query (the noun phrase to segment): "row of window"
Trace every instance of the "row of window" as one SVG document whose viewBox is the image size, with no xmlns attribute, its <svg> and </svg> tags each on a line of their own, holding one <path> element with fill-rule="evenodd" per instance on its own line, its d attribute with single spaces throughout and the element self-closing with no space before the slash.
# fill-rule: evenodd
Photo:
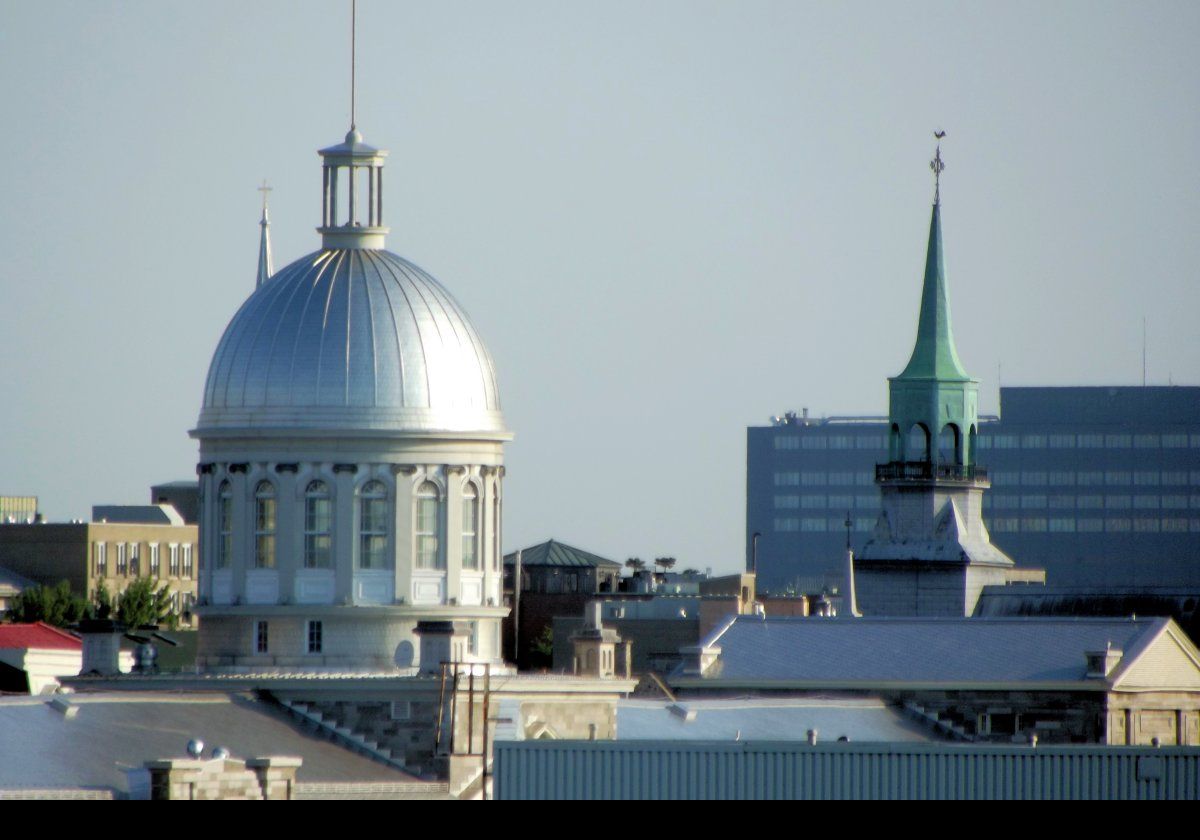
<svg viewBox="0 0 1200 840">
<path fill-rule="evenodd" d="M 391 560 L 388 550 L 390 510 L 390 501 L 386 485 L 379 481 L 368 481 L 356 490 L 358 537 L 357 567 L 366 570 L 391 568 Z M 303 502 L 304 568 L 332 568 L 333 496 L 329 484 L 315 479 L 306 486 Z M 433 482 L 425 481 L 416 489 L 414 511 L 414 533 L 417 569 L 444 569 L 442 498 L 439 489 Z M 276 490 L 272 483 L 264 480 L 254 490 L 254 568 L 276 568 L 277 505 Z M 467 481 L 462 490 L 462 568 L 478 570 L 481 562 L 479 492 L 474 483 Z M 233 553 L 233 491 L 227 480 L 219 488 L 217 568 L 231 566 Z M 499 558 L 498 543 L 492 555 Z M 495 512 L 498 521 L 498 499 Z"/>
<path fill-rule="evenodd" d="M 305 623 L 305 648 L 307 653 L 318 654 L 323 652 L 323 623 L 318 620 L 310 620 Z M 269 653 L 270 647 L 269 621 L 256 621 L 255 626 L 255 635 L 254 648 L 256 653 L 263 654 Z"/>
<path fill-rule="evenodd" d="M 1101 434 L 1097 433 L 1077 434 L 985 434 L 977 436 L 978 449 L 1063 449 L 1086 448 L 1115 449 L 1151 449 L 1200 448 L 1200 434 L 1175 433 L 1167 434 Z M 852 449 L 883 450 L 887 447 L 886 437 L 872 434 L 854 435 L 800 435 L 776 434 L 773 440 L 775 450 L 843 450 Z"/>
<path fill-rule="evenodd" d="M 1104 509 L 1200 509 L 1200 495 L 1114 495 L 1074 495 L 1016 494 L 995 493 L 984 496 L 984 507 L 992 509 L 1025 509 L 1052 508 L 1093 510 Z"/>
<path fill-rule="evenodd" d="M 871 486 L 875 484 L 873 472 L 837 471 L 779 471 L 774 473 L 774 483 L 776 487 L 799 486 Z"/>
<path fill-rule="evenodd" d="M 831 495 L 827 496 L 823 494 L 799 495 L 775 495 L 774 500 L 774 506 L 776 510 L 799 509 L 825 509 L 846 510 L 852 508 L 871 510 L 877 510 L 880 506 L 880 498 L 877 493 L 860 495 Z"/>
<path fill-rule="evenodd" d="M 1078 434 L 982 434 L 978 439 L 978 448 L 983 449 L 1060 449 L 1083 448 L 1123 449 L 1200 448 L 1200 434 L 1173 433 L 1169 434 L 1146 433 L 1142 434 L 1102 434 L 1098 433 Z"/>
<path fill-rule="evenodd" d="M 1020 532 L 1029 533 L 1097 533 L 1101 532 L 1176 533 L 1200 533 L 1200 517 L 1018 517 L 996 516 L 984 521 L 994 533 Z M 784 533 L 792 532 L 827 533 L 845 531 L 846 517 L 776 517 L 774 521 L 774 531 Z M 877 520 L 872 517 L 852 517 L 852 529 L 858 533 L 873 530 Z"/>
<path fill-rule="evenodd" d="M 866 435 L 831 435 L 827 436 L 815 435 L 800 436 L 796 435 L 775 435 L 774 446 L 776 450 L 844 450 L 848 449 L 875 450 L 886 449 L 886 437 L 881 435 L 868 434 Z"/>
<path fill-rule="evenodd" d="M 147 543 L 146 574 L 152 577 L 175 577 L 194 578 L 194 545 L 171 543 L 167 545 L 166 575 L 163 574 L 162 552 L 160 543 Z M 114 564 L 113 573 L 118 577 L 140 577 L 143 573 L 142 543 L 134 542 L 118 542 L 113 544 Z M 102 541 L 92 543 L 92 577 L 107 577 L 109 573 L 109 543 Z"/>
<path fill-rule="evenodd" d="M 1021 485 L 1026 486 L 1100 486 L 1111 485 L 1200 487 L 1200 470 L 1104 470 L 1084 471 L 1062 470 L 1057 471 L 1037 470 L 993 470 L 989 474 L 994 487 Z M 793 470 L 774 472 L 774 487 L 870 486 L 875 484 L 873 473 L 864 471 L 823 471 Z"/>
<path fill-rule="evenodd" d="M 1200 471 L 1168 470 L 1143 470 L 1046 471 L 1036 470 L 1014 471 L 997 470 L 990 472 L 993 486 L 1015 485 L 1036 486 L 1096 486 L 1105 485 L 1164 486 L 1200 486 Z"/>
<path fill-rule="evenodd" d="M 323 654 L 323 622 L 319 620 L 310 620 L 305 622 L 305 649 L 308 654 Z M 254 651 L 259 654 L 268 654 L 270 650 L 270 625 L 268 621 L 261 620 L 254 623 Z M 478 622 L 472 621 L 470 625 L 468 652 L 472 655 L 478 654 L 479 640 L 479 629 Z"/>
<path fill-rule="evenodd" d="M 1061 517 L 1006 517 L 999 516 L 991 518 L 988 528 L 995 533 L 1011 533 L 1015 532 L 1030 533 L 1124 533 L 1128 532 L 1147 533 L 1200 533 L 1200 518 L 1178 517 L 1091 517 L 1087 518 Z"/>
<path fill-rule="evenodd" d="M 779 532 L 796 532 L 821 533 L 845 531 L 847 518 L 843 517 L 778 517 L 774 519 L 774 531 Z M 874 528 L 878 517 L 859 517 L 850 518 L 852 529 L 857 532 L 865 532 L 870 531 Z"/>
</svg>

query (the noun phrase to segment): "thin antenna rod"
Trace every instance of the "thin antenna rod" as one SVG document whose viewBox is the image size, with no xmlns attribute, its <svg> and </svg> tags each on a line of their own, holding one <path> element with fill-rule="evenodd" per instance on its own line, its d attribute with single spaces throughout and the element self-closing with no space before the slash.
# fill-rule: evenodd
<svg viewBox="0 0 1200 840">
<path fill-rule="evenodd" d="M 356 0 L 351 0 L 352 10 L 351 57 L 351 131 L 355 130 L 356 126 Z"/>
</svg>

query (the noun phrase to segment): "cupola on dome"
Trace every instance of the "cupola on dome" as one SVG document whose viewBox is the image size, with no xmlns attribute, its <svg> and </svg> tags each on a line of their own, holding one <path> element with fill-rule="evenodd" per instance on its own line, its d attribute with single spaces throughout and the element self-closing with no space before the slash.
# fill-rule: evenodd
<svg viewBox="0 0 1200 840">
<path fill-rule="evenodd" d="M 322 150 L 324 181 L 321 250 L 300 258 L 264 281 L 235 314 L 219 342 L 209 369 L 197 432 L 201 435 L 255 431 L 310 429 L 317 432 L 358 431 L 385 433 L 456 433 L 505 434 L 492 359 L 462 307 L 438 281 L 412 263 L 384 249 L 382 170 L 386 152 L 367 146 L 353 128 L 344 143 Z"/>
</svg>

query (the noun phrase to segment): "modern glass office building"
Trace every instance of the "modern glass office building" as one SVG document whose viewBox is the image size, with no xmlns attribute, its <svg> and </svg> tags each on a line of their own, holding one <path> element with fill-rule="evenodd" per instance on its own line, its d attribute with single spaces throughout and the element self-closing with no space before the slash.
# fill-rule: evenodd
<svg viewBox="0 0 1200 840">
<path fill-rule="evenodd" d="M 984 494 L 984 516 L 994 542 L 1021 566 L 1045 568 L 1050 586 L 1200 586 L 1200 387 L 1048 387 L 1000 389 L 1000 417 L 980 417 L 978 462 L 986 468 L 993 487 Z M 768 426 L 748 428 L 746 549 L 748 566 L 757 561 L 760 588 L 813 590 L 840 581 L 848 519 L 851 545 L 863 545 L 874 527 L 880 508 L 874 466 L 888 461 L 886 417 L 832 417 L 818 419 L 788 415 Z"/>
</svg>

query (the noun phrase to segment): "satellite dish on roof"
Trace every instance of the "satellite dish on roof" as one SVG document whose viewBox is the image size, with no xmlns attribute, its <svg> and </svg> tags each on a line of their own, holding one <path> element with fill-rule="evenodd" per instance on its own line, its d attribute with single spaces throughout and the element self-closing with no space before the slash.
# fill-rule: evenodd
<svg viewBox="0 0 1200 840">
<path fill-rule="evenodd" d="M 199 739 L 191 739 L 187 745 L 187 752 L 192 758 L 197 759 L 202 756 L 204 748 L 204 742 Z"/>
</svg>

